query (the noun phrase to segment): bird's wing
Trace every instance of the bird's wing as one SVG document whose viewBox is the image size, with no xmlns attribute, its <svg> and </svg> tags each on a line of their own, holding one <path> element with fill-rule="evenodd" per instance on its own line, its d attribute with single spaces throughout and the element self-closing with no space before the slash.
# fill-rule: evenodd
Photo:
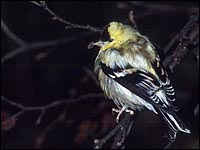
<svg viewBox="0 0 200 150">
<path fill-rule="evenodd" d="M 164 69 L 163 65 L 160 63 L 159 59 L 156 59 L 154 63 L 152 63 L 152 65 L 155 71 L 158 76 L 159 80 L 159 82 L 162 86 L 166 94 L 167 98 L 171 105 L 174 111 L 178 111 L 178 107 L 177 102 L 175 98 L 175 92 L 173 87 L 169 79 L 169 77 L 167 73 Z M 159 58 L 158 56 L 157 58 Z"/>
<path fill-rule="evenodd" d="M 176 111 L 178 107 L 176 106 L 175 101 L 174 90 L 166 73 L 162 68 L 162 66 L 160 65 L 158 60 L 157 59 L 154 65 L 153 63 L 156 72 L 157 72 L 160 79 L 159 80 L 153 75 L 152 74 L 145 71 L 141 71 L 137 70 L 131 73 L 125 69 L 119 69 L 119 67 L 116 68 L 118 69 L 113 69 L 109 67 L 105 64 L 101 62 L 101 68 L 106 75 L 110 77 L 135 94 L 140 97 L 148 103 L 152 104 L 155 107 L 167 113 L 173 113 L 174 109 Z"/>
</svg>

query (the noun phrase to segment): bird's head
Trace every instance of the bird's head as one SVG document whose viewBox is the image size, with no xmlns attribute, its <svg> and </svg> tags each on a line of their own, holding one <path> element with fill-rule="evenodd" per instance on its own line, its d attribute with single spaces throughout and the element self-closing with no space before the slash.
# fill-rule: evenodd
<svg viewBox="0 0 200 150">
<path fill-rule="evenodd" d="M 136 39 L 137 36 L 136 36 L 138 32 L 131 27 L 132 26 L 125 25 L 121 23 L 117 22 L 110 22 L 104 29 L 104 30 L 102 34 L 102 39 L 92 45 L 99 46 L 101 51 L 104 50 L 111 48 L 117 48 L 122 44 L 128 40 L 132 40 Z"/>
</svg>

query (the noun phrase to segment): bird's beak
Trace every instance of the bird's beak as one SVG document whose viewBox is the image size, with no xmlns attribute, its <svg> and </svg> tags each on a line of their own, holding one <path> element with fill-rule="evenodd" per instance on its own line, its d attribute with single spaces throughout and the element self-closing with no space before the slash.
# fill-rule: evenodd
<svg viewBox="0 0 200 150">
<path fill-rule="evenodd" d="M 92 47 L 95 46 L 102 47 L 108 42 L 101 41 L 99 41 L 95 43 L 93 42 L 92 42 L 88 45 L 88 49 L 94 48 Z"/>
<path fill-rule="evenodd" d="M 107 42 L 99 41 L 93 44 L 93 45 L 101 47 L 105 45 L 106 43 Z"/>
</svg>

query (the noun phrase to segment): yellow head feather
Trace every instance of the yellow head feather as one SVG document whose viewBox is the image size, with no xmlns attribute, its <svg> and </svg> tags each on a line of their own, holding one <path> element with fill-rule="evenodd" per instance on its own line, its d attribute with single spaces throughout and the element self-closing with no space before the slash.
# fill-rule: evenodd
<svg viewBox="0 0 200 150">
<path fill-rule="evenodd" d="M 122 25 L 124 24 L 116 22 L 113 22 L 109 23 L 108 31 L 110 38 L 112 41 L 113 42 L 109 42 L 99 50 L 105 50 L 112 47 L 114 48 L 118 48 L 121 44 L 128 40 L 133 40 L 133 41 L 137 38 L 137 34 L 138 34 L 133 28 L 127 25 Z"/>
<path fill-rule="evenodd" d="M 121 23 L 116 22 L 112 22 L 109 24 L 108 31 L 111 39 L 116 40 L 121 40 L 126 41 L 126 40 L 134 38 L 137 32 L 130 26 L 126 25 L 124 25 Z"/>
</svg>

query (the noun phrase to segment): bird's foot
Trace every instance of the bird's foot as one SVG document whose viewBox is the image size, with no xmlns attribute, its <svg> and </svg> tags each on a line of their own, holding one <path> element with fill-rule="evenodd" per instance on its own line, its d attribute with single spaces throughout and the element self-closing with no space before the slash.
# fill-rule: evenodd
<svg viewBox="0 0 200 150">
<path fill-rule="evenodd" d="M 118 123 L 119 122 L 119 118 L 120 116 L 124 111 L 130 113 L 131 116 L 132 114 L 133 116 L 134 112 L 135 111 L 127 109 L 127 106 L 126 105 L 121 108 L 119 109 L 112 108 L 112 112 L 114 115 L 114 112 L 118 113 L 117 117 L 116 118 L 116 122 Z"/>
</svg>

